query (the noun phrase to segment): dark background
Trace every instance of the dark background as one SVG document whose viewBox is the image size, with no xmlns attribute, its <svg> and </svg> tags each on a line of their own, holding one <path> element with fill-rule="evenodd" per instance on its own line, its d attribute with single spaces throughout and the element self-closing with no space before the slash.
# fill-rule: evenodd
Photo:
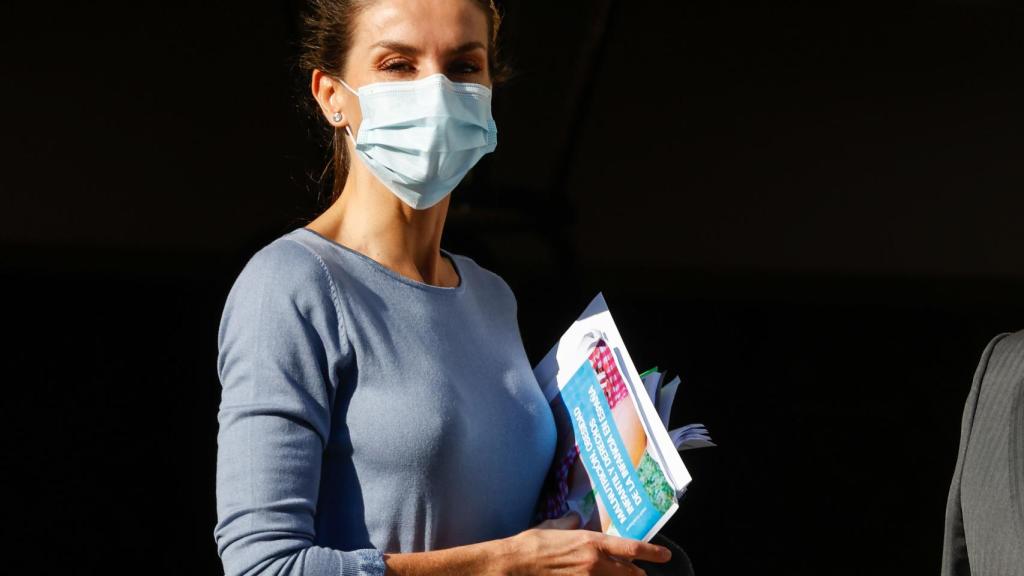
<svg viewBox="0 0 1024 576">
<path fill-rule="evenodd" d="M 992 335 L 1024 327 L 1024 225 L 1022 7 L 995 1 L 843 2 L 673 2 L 596 0 L 589 2 L 505 2 L 505 50 L 519 75 L 494 96 L 501 144 L 454 194 L 443 245 L 501 274 L 517 293 L 525 345 L 535 363 L 595 293 L 603 290 L 640 370 L 654 364 L 684 377 L 672 424 L 706 423 L 720 447 L 683 455 L 695 479 L 680 510 L 663 531 L 688 550 L 698 574 L 936 573 L 939 565 L 945 499 L 957 449 L 961 411 L 979 355 Z M 214 574 L 220 569 L 213 538 L 217 412 L 216 332 L 225 296 L 239 270 L 255 250 L 318 214 L 320 189 L 315 181 L 325 159 L 318 126 L 304 112 L 305 84 L 294 68 L 297 2 L 58 3 L 5 3 L 0 24 L 2 170 L 0 174 L 0 255 L 4 328 L 5 542 L 38 573 Z"/>
</svg>

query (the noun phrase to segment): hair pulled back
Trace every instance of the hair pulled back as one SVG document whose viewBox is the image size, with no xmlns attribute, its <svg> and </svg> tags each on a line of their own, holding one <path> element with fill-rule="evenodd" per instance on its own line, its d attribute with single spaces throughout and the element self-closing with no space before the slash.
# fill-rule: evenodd
<svg viewBox="0 0 1024 576">
<path fill-rule="evenodd" d="M 344 68 L 354 35 L 355 21 L 361 12 L 378 0 L 309 0 L 302 18 L 303 34 L 300 46 L 299 67 L 307 82 L 315 69 L 335 77 L 344 77 Z M 349 170 L 349 159 L 343 129 L 331 127 L 330 134 L 331 158 L 323 173 L 332 167 L 332 192 L 328 205 L 332 204 L 339 196 L 344 186 Z M 492 83 L 497 84 L 505 79 L 507 71 L 498 56 L 497 40 L 502 18 L 493 0 L 470 0 L 480 6 L 488 17 L 489 44 L 488 49 L 488 65 Z M 319 117 L 319 110 L 313 105 L 310 109 Z"/>
</svg>

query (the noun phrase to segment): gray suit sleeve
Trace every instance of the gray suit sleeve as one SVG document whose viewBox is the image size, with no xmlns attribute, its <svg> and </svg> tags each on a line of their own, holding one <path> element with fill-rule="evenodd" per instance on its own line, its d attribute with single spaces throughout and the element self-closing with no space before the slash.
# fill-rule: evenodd
<svg viewBox="0 0 1024 576">
<path fill-rule="evenodd" d="M 993 350 L 998 342 L 1008 334 L 1001 334 L 989 342 L 984 351 L 975 373 L 973 382 L 964 407 L 958 456 L 951 483 L 947 500 L 941 571 L 942 576 L 970 576 L 971 572 L 969 555 L 966 547 L 961 502 L 961 480 L 963 472 L 963 462 L 970 437 L 981 383 L 984 378 Z"/>
<path fill-rule="evenodd" d="M 255 254 L 240 273 L 227 297 L 218 334 L 218 373 L 221 383 L 216 480 L 217 520 L 213 535 L 227 576 L 285 575 L 289 576 L 383 576 L 385 569 L 382 552 L 372 548 L 343 551 L 315 545 L 315 523 L 322 458 L 331 427 L 331 407 L 337 386 L 338 367 L 347 361 L 348 345 L 338 313 L 336 288 L 319 258 L 297 243 L 284 241 L 271 244 Z"/>
</svg>

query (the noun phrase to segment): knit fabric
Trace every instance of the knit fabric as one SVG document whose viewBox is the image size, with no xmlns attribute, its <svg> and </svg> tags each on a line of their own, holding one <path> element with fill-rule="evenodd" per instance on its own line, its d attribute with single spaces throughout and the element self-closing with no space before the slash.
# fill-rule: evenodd
<svg viewBox="0 0 1024 576">
<path fill-rule="evenodd" d="M 504 280 L 467 257 L 442 250 L 460 276 L 458 287 L 440 287 L 411 280 L 356 251 L 299 227 L 263 247 L 244 266 L 227 296 L 219 328 L 217 368 L 221 384 L 216 484 L 217 520 L 213 533 L 226 575 L 381 576 L 385 572 L 384 554 L 432 550 L 511 536 L 530 527 L 544 479 L 554 459 L 556 434 L 553 417 L 533 373 L 521 342 L 515 297 Z"/>
</svg>

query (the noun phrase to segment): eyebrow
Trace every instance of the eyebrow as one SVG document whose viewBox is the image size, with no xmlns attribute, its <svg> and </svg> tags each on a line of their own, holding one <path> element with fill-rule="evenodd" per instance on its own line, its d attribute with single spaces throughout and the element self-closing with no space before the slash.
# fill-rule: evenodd
<svg viewBox="0 0 1024 576">
<path fill-rule="evenodd" d="M 401 42 L 385 40 L 373 44 L 371 48 L 381 47 L 387 49 L 403 54 L 413 56 L 417 56 L 421 54 L 422 50 L 416 47 Z M 477 41 L 472 41 L 463 44 L 453 49 L 447 51 L 447 54 L 464 54 L 479 49 L 486 50 L 486 45 Z"/>
</svg>

